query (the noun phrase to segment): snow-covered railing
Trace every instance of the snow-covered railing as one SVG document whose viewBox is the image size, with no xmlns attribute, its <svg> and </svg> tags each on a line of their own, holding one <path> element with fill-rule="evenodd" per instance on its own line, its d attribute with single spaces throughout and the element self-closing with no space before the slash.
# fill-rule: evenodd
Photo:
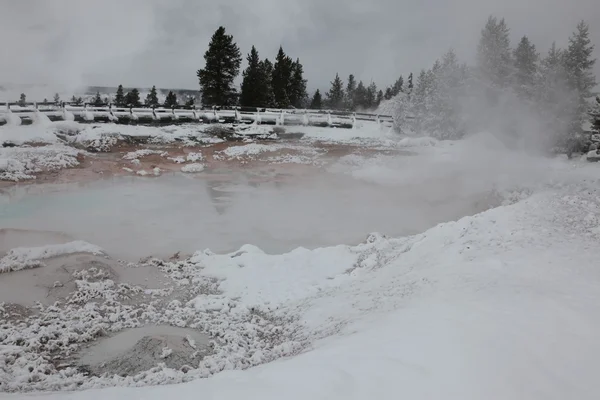
<svg viewBox="0 0 600 400">
<path fill-rule="evenodd" d="M 132 108 L 118 107 L 111 104 L 98 106 L 88 104 L 80 105 L 69 103 L 63 103 L 59 105 L 52 103 L 18 103 L 0 103 L 0 124 L 19 125 L 23 122 L 28 123 L 46 119 L 55 120 L 76 120 L 82 122 L 100 122 L 149 123 L 163 121 L 202 122 L 206 123 L 223 122 L 287 125 L 316 125 L 320 126 L 354 128 L 359 121 L 373 122 L 383 126 L 392 126 L 393 120 L 392 116 L 358 112 L 326 110 L 300 109 L 285 109 L 250 107 L 176 107 L 172 108 L 158 107 L 136 107 Z"/>
</svg>

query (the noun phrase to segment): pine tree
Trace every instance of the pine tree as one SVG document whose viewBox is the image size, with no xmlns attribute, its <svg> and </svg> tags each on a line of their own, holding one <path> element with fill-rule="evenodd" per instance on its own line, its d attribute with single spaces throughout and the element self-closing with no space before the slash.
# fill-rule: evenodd
<svg viewBox="0 0 600 400">
<path fill-rule="evenodd" d="M 23 93 L 21 93 L 20 96 L 18 103 L 19 106 L 21 107 L 25 107 L 26 105 L 26 95 Z"/>
<path fill-rule="evenodd" d="M 362 81 L 360 81 L 357 86 L 356 90 L 354 94 L 354 105 L 355 109 L 363 109 L 367 108 L 368 97 L 367 93 L 367 89 L 364 85 Z"/>
<path fill-rule="evenodd" d="M 393 96 L 393 89 L 391 87 L 387 87 L 384 96 L 384 98 L 387 100 L 391 99 Z"/>
<path fill-rule="evenodd" d="M 379 106 L 383 100 L 384 98 L 384 92 L 381 90 L 379 90 L 378 94 L 377 92 L 376 106 Z"/>
<path fill-rule="evenodd" d="M 289 85 L 291 81 L 292 71 L 292 59 L 286 55 L 280 46 L 273 69 L 272 78 L 272 84 L 275 102 L 275 106 L 281 108 L 288 108 L 291 104 L 291 93 L 289 93 Z"/>
<path fill-rule="evenodd" d="M 62 102 L 61 101 L 60 97 L 58 93 L 55 93 L 53 100 L 56 105 L 58 105 Z"/>
<path fill-rule="evenodd" d="M 75 105 L 79 106 L 83 105 L 83 98 L 81 97 L 77 97 L 74 102 L 75 104 Z"/>
<path fill-rule="evenodd" d="M 375 83 L 376 82 L 371 82 L 368 88 L 367 89 L 367 95 L 365 107 L 368 109 L 372 109 L 376 106 L 377 96 L 377 87 Z"/>
<path fill-rule="evenodd" d="M 247 56 L 248 67 L 242 72 L 243 78 L 241 86 L 240 105 L 245 106 L 265 106 L 266 98 L 265 89 L 266 91 L 264 72 L 260 62 L 259 53 L 253 45 L 251 51 Z"/>
<path fill-rule="evenodd" d="M 348 80 L 346 88 L 346 98 L 345 103 L 346 103 L 345 107 L 350 110 L 355 110 L 354 99 L 357 84 L 355 78 L 353 74 L 349 74 Z"/>
<path fill-rule="evenodd" d="M 260 66 L 261 68 L 263 81 L 262 85 L 264 88 L 265 95 L 264 104 L 261 104 L 261 106 L 268 107 L 275 107 L 275 99 L 272 80 L 273 76 L 273 65 L 270 60 L 266 59 L 261 62 Z"/>
<path fill-rule="evenodd" d="M 197 75 L 202 93 L 202 102 L 205 105 L 224 106 L 231 106 L 236 104 L 238 95 L 233 83 L 238 74 L 242 59 L 240 51 L 237 45 L 233 40 L 233 35 L 226 35 L 225 28 L 221 26 L 217 30 L 213 35 L 209 44 L 209 47 L 204 56 L 205 62 L 205 68 L 197 70 Z"/>
<path fill-rule="evenodd" d="M 126 104 L 125 99 L 124 90 L 122 85 L 119 85 L 117 91 L 114 101 L 114 102 L 117 107 L 124 107 Z"/>
<path fill-rule="evenodd" d="M 569 45 L 565 55 L 565 64 L 569 77 L 571 87 L 579 92 L 582 105 L 591 95 L 591 91 L 596 85 L 596 80 L 593 72 L 593 68 L 596 61 L 592 56 L 594 48 L 589 37 L 589 27 L 583 20 L 577 25 L 577 29 L 569 39 Z"/>
<path fill-rule="evenodd" d="M 169 91 L 167 95 L 164 103 L 164 107 L 167 108 L 174 108 L 178 106 L 178 101 L 177 96 L 173 91 Z"/>
<path fill-rule="evenodd" d="M 331 83 L 331 87 L 327 95 L 327 100 L 329 108 L 336 110 L 341 110 L 344 106 L 344 94 L 343 83 L 338 74 L 336 72 L 336 77 Z"/>
<path fill-rule="evenodd" d="M 408 87 L 408 93 L 411 93 L 414 87 L 413 84 L 413 73 L 411 72 L 408 77 L 408 84 L 407 89 Z"/>
<path fill-rule="evenodd" d="M 591 113 L 591 115 L 592 129 L 595 133 L 600 134 L 600 96 L 596 96 L 595 101 L 595 105 Z"/>
<path fill-rule="evenodd" d="M 125 95 L 124 104 L 124 106 L 129 107 L 139 107 L 141 106 L 140 97 L 139 91 L 135 88 L 129 92 Z"/>
<path fill-rule="evenodd" d="M 159 102 L 157 94 L 157 90 L 155 86 L 153 86 L 150 91 L 146 97 L 145 101 L 145 105 L 149 107 L 157 107 L 159 106 Z"/>
<path fill-rule="evenodd" d="M 394 84 L 391 89 L 391 91 L 392 97 L 397 95 L 401 92 L 403 91 L 404 80 L 402 76 L 402 74 L 397 81 Z"/>
<path fill-rule="evenodd" d="M 189 96 L 185 103 L 185 107 L 188 108 L 190 108 L 194 106 L 195 102 L 195 98 L 191 96 Z"/>
<path fill-rule="evenodd" d="M 314 110 L 318 110 L 322 109 L 322 97 L 320 93 L 319 89 L 317 89 L 314 94 L 309 107 Z"/>
<path fill-rule="evenodd" d="M 99 91 L 98 91 L 95 96 L 93 102 L 92 101 L 93 106 L 98 107 L 100 107 L 104 105 L 104 104 L 100 95 Z"/>
<path fill-rule="evenodd" d="M 510 47 L 509 30 L 504 19 L 499 20 L 491 15 L 482 31 L 477 50 L 477 61 L 479 70 L 483 78 L 494 86 L 502 88 L 506 87 L 510 84 L 510 80 L 512 65 Z"/>
<path fill-rule="evenodd" d="M 296 108 L 304 108 L 306 104 L 308 96 L 307 94 L 306 87 L 307 81 L 303 77 L 303 67 L 298 58 L 292 65 L 292 70 L 290 80 L 289 91 L 290 95 L 289 97 L 291 105 Z"/>
<path fill-rule="evenodd" d="M 538 69 L 539 54 L 537 53 L 535 45 L 530 42 L 527 36 L 523 36 L 514 52 L 515 70 L 515 88 L 518 94 L 522 97 L 530 99 L 533 97 Z"/>
</svg>

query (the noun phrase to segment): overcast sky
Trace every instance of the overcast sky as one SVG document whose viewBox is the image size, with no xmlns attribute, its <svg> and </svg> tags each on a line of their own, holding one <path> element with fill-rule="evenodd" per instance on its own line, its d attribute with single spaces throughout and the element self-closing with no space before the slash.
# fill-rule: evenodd
<svg viewBox="0 0 600 400">
<path fill-rule="evenodd" d="M 220 24 L 233 36 L 245 57 L 254 43 L 262 57 L 274 58 L 280 44 L 292 58 L 299 57 L 304 66 L 309 89 L 326 88 L 338 71 L 345 79 L 351 72 L 364 81 L 374 80 L 380 87 L 392 83 L 399 75 L 429 67 L 448 48 L 453 47 L 462 60 L 472 63 L 481 28 L 490 14 L 506 18 L 514 43 L 526 33 L 543 54 L 554 39 L 562 47 L 580 19 L 590 21 L 592 39 L 597 45 L 595 55 L 600 58 L 600 0 L 369 0 L 218 0 L 0 0 L 0 83 L 31 83 L 73 87 L 81 85 L 118 85 L 145 87 L 153 85 L 169 88 L 198 88 L 196 70 L 204 65 L 203 57 L 211 35 Z M 600 60 L 595 69 L 600 79 Z"/>
</svg>

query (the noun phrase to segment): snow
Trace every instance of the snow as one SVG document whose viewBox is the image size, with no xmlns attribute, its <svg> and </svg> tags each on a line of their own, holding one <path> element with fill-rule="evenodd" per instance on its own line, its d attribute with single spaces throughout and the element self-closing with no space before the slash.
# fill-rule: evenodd
<svg viewBox="0 0 600 400">
<path fill-rule="evenodd" d="M 138 388 L 121 388 L 41 395 L 35 397 L 80 399 L 141 397 L 149 399 L 170 397 L 193 398 L 199 393 L 215 394 L 221 399 L 255 398 L 276 399 L 326 398 L 331 399 L 398 398 L 424 399 L 435 398 L 483 399 L 496 398 L 561 399 L 566 398 L 595 399 L 600 391 L 595 368 L 600 349 L 596 334 L 600 328 L 597 257 L 593 250 L 597 247 L 599 220 L 586 217 L 600 212 L 600 200 L 594 191 L 557 188 L 540 192 L 513 205 L 503 206 L 454 222 L 444 223 L 417 235 L 394 239 L 374 234 L 358 246 L 305 250 L 270 256 L 251 246 L 245 246 L 237 253 L 221 256 L 199 252 L 182 265 L 197 265 L 187 272 L 216 277 L 224 294 L 210 302 L 200 296 L 191 302 L 196 312 L 226 314 L 234 318 L 240 305 L 259 306 L 278 315 L 297 316 L 296 335 L 303 332 L 310 341 L 301 354 L 240 372 L 228 369 L 209 378 L 178 385 Z M 178 382 L 184 376 L 158 369 L 145 376 L 152 382 Z M 260 363 L 265 361 L 259 351 L 246 355 Z M 289 354 L 287 342 L 272 350 Z M 3 350 L 8 358 L 16 349 L 6 346 Z"/>
<path fill-rule="evenodd" d="M 163 157 L 165 157 L 169 154 L 167 152 L 163 151 L 147 149 L 140 149 L 142 150 L 138 150 L 131 152 L 126 153 L 123 157 L 123 159 L 128 160 L 133 160 L 141 158 L 146 156 L 153 155 L 157 154 Z"/>
<path fill-rule="evenodd" d="M 188 153 L 186 159 L 191 162 L 201 161 L 204 159 L 202 154 L 198 152 L 190 152 L 192 153 Z"/>
<path fill-rule="evenodd" d="M 98 246 L 82 241 L 73 241 L 63 244 L 50 245 L 38 247 L 20 247 L 11 249 L 4 257 L 0 258 L 0 273 L 42 266 L 40 261 L 62 255 L 78 253 L 89 253 L 99 255 L 103 254 L 103 250 Z"/>
<path fill-rule="evenodd" d="M 80 151 L 71 147 L 59 144 L 36 147 L 12 147 L 0 148 L 0 180 L 19 181 L 31 179 L 35 179 L 35 174 L 44 171 L 53 171 L 66 168 L 73 167 L 79 164 L 77 157 Z"/>
<path fill-rule="evenodd" d="M 205 168 L 203 164 L 199 163 L 190 163 L 192 164 L 187 164 L 182 167 L 181 166 L 181 171 L 185 173 L 195 173 L 202 172 Z"/>
<path fill-rule="evenodd" d="M 116 282 L 103 271 L 92 268 L 72 274 L 78 289 L 63 303 L 42 308 L 24 324 L 0 324 L 0 382 L 6 391 L 89 389 L 84 391 L 36 394 L 37 399 L 197 398 L 199 393 L 221 399 L 257 398 L 266 399 L 458 398 L 463 399 L 596 399 L 600 393 L 596 367 L 600 351 L 600 275 L 597 252 L 600 235 L 600 191 L 597 164 L 544 158 L 506 150 L 496 136 L 483 134 L 458 142 L 440 142 L 418 138 L 392 138 L 394 146 L 415 151 L 411 156 L 355 154 L 341 158 L 328 169 L 333 175 L 311 191 L 297 181 L 268 192 L 245 192 L 223 184 L 211 200 L 232 192 L 251 203 L 239 203 L 233 217 L 250 219 L 249 229 L 241 233 L 247 242 L 257 242 L 263 229 L 271 242 L 290 231 L 267 231 L 273 221 L 314 238 L 338 210 L 349 224 L 335 218 L 329 233 L 340 244 L 354 222 L 375 209 L 393 225 L 411 226 L 411 217 L 420 219 L 420 233 L 390 237 L 374 232 L 359 244 L 301 248 L 272 255 L 251 244 L 220 254 L 205 248 L 179 261 L 148 259 L 132 266 L 157 268 L 173 282 L 168 289 L 148 289 Z M 134 376 L 86 377 L 73 366 L 59 370 L 51 361 L 67 359 L 91 341 L 102 340 L 101 336 L 146 324 L 160 324 L 200 330 L 213 338 L 214 352 L 184 371 L 158 366 Z M 194 209 L 195 223 L 188 217 L 175 221 L 177 226 L 198 225 L 220 244 L 237 233 L 218 218 L 213 225 L 206 215 Z M 471 215 L 423 229 L 423 219 L 453 203 L 462 204 Z M 175 235 L 158 217 L 146 226 L 138 213 L 131 222 L 140 230 L 153 226 L 166 242 Z M 228 157 L 246 157 L 267 152 L 260 143 L 232 147 Z M 25 262 L 63 253 L 46 249 L 15 250 Z M 189 203 L 182 188 L 168 192 L 174 208 Z M 494 198 L 479 212 L 465 205 L 484 194 Z M 131 197 L 140 190 L 130 184 L 120 206 L 128 199 L 138 208 L 149 205 Z M 158 198 L 143 192 L 141 198 L 152 198 L 153 210 L 169 210 Z M 273 199 L 286 189 L 285 208 L 277 208 Z M 119 220 L 119 232 L 129 224 L 112 207 L 109 213 Z M 190 185 L 184 185 L 199 203 L 202 190 Z M 87 198 L 104 204 L 102 187 Z M 195 236 L 197 248 L 204 248 L 207 238 Z M 173 358 L 172 347 L 164 347 L 161 355 Z M 347 208 L 350 200 L 359 202 L 361 209 Z M 10 314 L 0 305 L 0 316 L 7 321 Z M 292 213 L 307 209 L 312 212 L 291 218 Z M 159 387 L 122 387 L 173 384 Z M 131 245 L 135 235 L 125 235 Z M 350 180 L 357 186 L 343 187 Z"/>
<path fill-rule="evenodd" d="M 273 144 L 265 145 L 267 144 L 250 143 L 245 145 L 239 146 L 233 146 L 229 147 L 221 152 L 220 153 L 230 158 L 239 159 L 243 157 L 248 156 L 257 155 L 264 152 L 271 152 L 276 151 L 281 147 Z"/>
</svg>

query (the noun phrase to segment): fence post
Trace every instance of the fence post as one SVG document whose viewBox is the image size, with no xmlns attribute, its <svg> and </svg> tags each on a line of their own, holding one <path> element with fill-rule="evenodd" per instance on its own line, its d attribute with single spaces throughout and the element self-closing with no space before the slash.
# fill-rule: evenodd
<svg viewBox="0 0 600 400">
<path fill-rule="evenodd" d="M 333 124 L 332 118 L 331 115 L 331 110 L 328 110 L 327 113 L 328 113 L 327 122 L 328 126 L 332 126 Z"/>
<path fill-rule="evenodd" d="M 192 106 L 193 119 L 195 120 L 199 120 L 198 114 L 197 114 L 195 105 Z"/>
<path fill-rule="evenodd" d="M 257 107 L 257 110 L 255 114 L 254 122 L 252 122 L 256 125 L 260 125 L 262 121 L 260 114 L 260 111 Z"/>
<path fill-rule="evenodd" d="M 240 113 L 239 115 L 237 107 L 235 107 L 234 112 L 234 118 L 236 123 L 239 123 L 240 121 Z"/>
<path fill-rule="evenodd" d="M 213 109 L 214 117 L 217 123 L 219 122 L 220 118 L 218 112 L 217 114 L 216 106 L 213 106 Z"/>
<path fill-rule="evenodd" d="M 66 108 L 66 104 L 67 103 L 63 102 L 62 103 L 63 119 L 66 121 L 74 121 L 75 119 L 75 117 L 73 113 L 69 112 Z"/>
<path fill-rule="evenodd" d="M 305 111 L 304 109 L 303 120 L 302 122 L 304 126 L 308 126 L 309 124 L 309 117 L 306 109 Z"/>
<path fill-rule="evenodd" d="M 356 125 L 356 112 L 353 112 L 352 117 L 352 129 L 355 129 Z"/>
</svg>

